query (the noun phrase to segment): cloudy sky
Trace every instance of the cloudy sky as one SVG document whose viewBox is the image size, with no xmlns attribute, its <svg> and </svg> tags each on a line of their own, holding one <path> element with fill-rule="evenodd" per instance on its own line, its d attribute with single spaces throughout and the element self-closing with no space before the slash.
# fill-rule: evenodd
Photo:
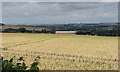
<svg viewBox="0 0 120 72">
<path fill-rule="evenodd" d="M 8 24 L 45 24 L 62 23 L 73 23 L 77 22 L 79 23 L 100 22 L 118 22 L 118 3 L 116 2 L 3 2 L 2 5 L 2 22 Z"/>
</svg>

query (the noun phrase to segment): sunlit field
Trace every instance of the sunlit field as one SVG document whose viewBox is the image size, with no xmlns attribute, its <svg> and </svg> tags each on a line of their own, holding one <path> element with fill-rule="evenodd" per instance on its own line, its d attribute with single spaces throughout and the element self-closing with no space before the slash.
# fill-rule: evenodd
<svg viewBox="0 0 120 72">
<path fill-rule="evenodd" d="M 36 33 L 38 34 L 30 33 L 3 33 L 2 36 L 2 52 L 3 56 L 5 59 L 9 59 L 15 56 L 15 59 L 19 58 L 20 57 L 24 57 L 25 61 L 27 64 L 27 65 L 31 64 L 34 60 L 38 60 L 36 61 L 40 62 L 39 65 L 40 70 L 117 70 L 118 68 L 118 63 L 117 65 L 118 57 L 118 38 L 116 37 L 111 37 L 97 36 L 93 36 L 75 35 L 65 35 L 47 34 L 42 34 Z"/>
</svg>

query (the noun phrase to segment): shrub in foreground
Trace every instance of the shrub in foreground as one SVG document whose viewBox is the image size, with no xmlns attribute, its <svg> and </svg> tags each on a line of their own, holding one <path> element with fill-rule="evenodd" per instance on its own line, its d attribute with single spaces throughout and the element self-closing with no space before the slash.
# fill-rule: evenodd
<svg viewBox="0 0 120 72">
<path fill-rule="evenodd" d="M 25 63 L 23 57 L 21 57 L 17 60 L 20 62 L 14 63 L 13 62 L 13 58 L 15 57 L 11 58 L 10 60 L 3 60 L 2 58 L 2 72 L 39 72 L 38 63 L 39 62 L 35 61 L 31 64 L 30 68 L 28 68 L 28 67 Z"/>
</svg>

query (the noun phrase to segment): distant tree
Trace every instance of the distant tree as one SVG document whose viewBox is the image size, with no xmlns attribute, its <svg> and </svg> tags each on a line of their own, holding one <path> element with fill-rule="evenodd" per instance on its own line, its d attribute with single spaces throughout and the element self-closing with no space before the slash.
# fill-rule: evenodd
<svg viewBox="0 0 120 72">
<path fill-rule="evenodd" d="M 42 29 L 41 33 L 46 33 L 46 29 Z"/>
<path fill-rule="evenodd" d="M 1 23 L 0 22 L 0 26 L 5 26 L 5 24 Z"/>
<path fill-rule="evenodd" d="M 18 29 L 8 28 L 6 29 L 5 29 L 1 32 L 13 33 L 14 33 L 18 32 Z"/>
<path fill-rule="evenodd" d="M 91 35 L 91 32 L 86 32 L 87 35 Z"/>
<path fill-rule="evenodd" d="M 24 27 L 20 27 L 19 29 L 19 33 L 20 32 L 24 33 L 26 30 Z"/>
<path fill-rule="evenodd" d="M 37 31 L 34 29 L 33 28 L 32 33 L 35 33 Z"/>
<path fill-rule="evenodd" d="M 56 28 L 51 28 L 50 33 L 55 34 Z"/>
</svg>

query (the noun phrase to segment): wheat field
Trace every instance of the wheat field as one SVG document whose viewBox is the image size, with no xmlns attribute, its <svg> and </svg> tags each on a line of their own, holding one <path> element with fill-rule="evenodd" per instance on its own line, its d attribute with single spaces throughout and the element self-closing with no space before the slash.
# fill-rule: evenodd
<svg viewBox="0 0 120 72">
<path fill-rule="evenodd" d="M 65 35 L 47 34 L 43 34 L 25 33 L 3 33 L 2 36 L 2 45 L 1 50 L 2 48 L 2 54 L 5 59 L 9 59 L 14 56 L 15 56 L 14 62 L 15 61 L 16 63 L 16 59 L 19 57 L 24 57 L 25 61 L 27 65 L 31 64 L 34 60 L 37 60 L 39 62 L 39 66 L 40 70 L 118 70 L 118 37 L 113 37 L 95 36 L 76 35 Z"/>
</svg>

